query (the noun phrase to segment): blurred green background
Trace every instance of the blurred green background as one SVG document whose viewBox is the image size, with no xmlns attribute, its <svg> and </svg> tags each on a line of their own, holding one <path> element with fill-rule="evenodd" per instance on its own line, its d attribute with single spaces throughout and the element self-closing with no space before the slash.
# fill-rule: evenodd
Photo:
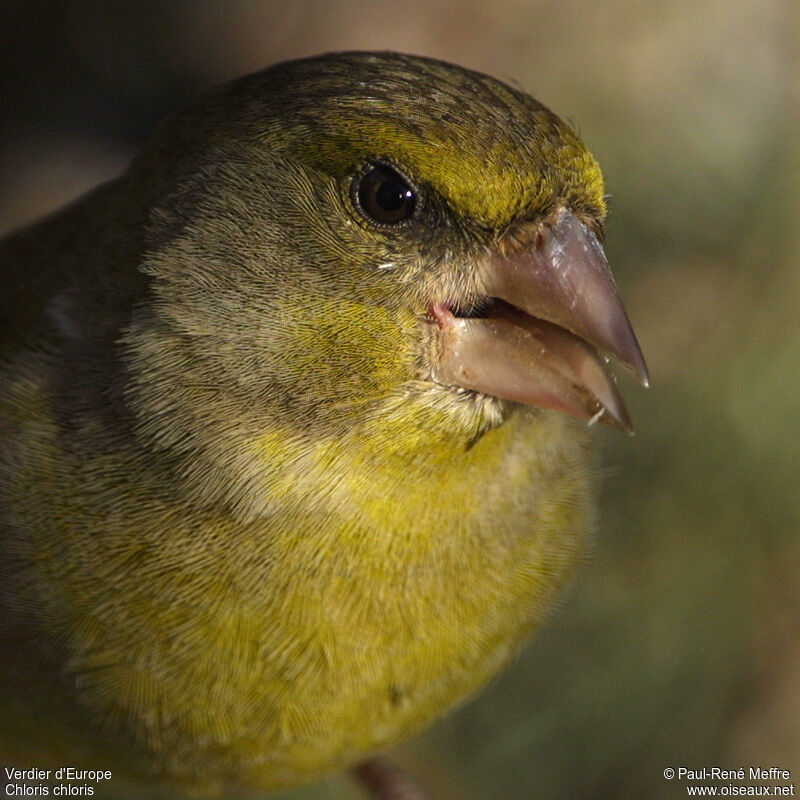
<svg viewBox="0 0 800 800">
<path fill-rule="evenodd" d="M 118 2 L 3 0 L 0 11 L 0 232 L 34 219 L 122 170 L 159 118 L 204 88 L 281 60 L 336 49 L 397 49 L 454 61 L 517 84 L 575 123 L 602 165 L 613 198 L 608 226 L 608 254 L 651 369 L 652 389 L 645 394 L 623 378 L 637 430 L 635 439 L 601 432 L 603 477 L 602 520 L 591 556 L 559 611 L 514 666 L 477 699 L 392 756 L 428 784 L 436 800 L 678 798 L 684 785 L 663 779 L 666 766 L 778 766 L 800 779 L 800 259 L 800 8 L 796 0 L 702 0 L 667 2 L 547 0 L 375 3 L 352 0 L 278 0 L 274 2 Z M 348 778 L 340 776 L 286 798 L 339 800 L 363 796 Z"/>
</svg>

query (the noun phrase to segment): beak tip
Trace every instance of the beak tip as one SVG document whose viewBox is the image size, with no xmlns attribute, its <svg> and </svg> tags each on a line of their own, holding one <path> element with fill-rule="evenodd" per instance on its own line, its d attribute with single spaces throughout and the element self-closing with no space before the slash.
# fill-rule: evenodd
<svg viewBox="0 0 800 800">
<path fill-rule="evenodd" d="M 636 375 L 641 386 L 647 390 L 650 386 L 650 377 L 648 368 L 641 350 L 637 347 L 637 357 L 633 365 Z"/>
<path fill-rule="evenodd" d="M 592 418 L 588 420 L 588 425 L 591 427 L 597 422 L 605 426 L 625 433 L 629 436 L 635 436 L 635 431 L 633 425 L 625 410 L 617 409 L 612 409 L 608 407 L 604 407 L 601 411 Z"/>
<path fill-rule="evenodd" d="M 620 405 L 620 407 L 616 409 L 605 409 L 612 416 L 615 426 L 622 430 L 630 436 L 633 436 L 635 432 L 632 422 L 624 405 Z"/>
<path fill-rule="evenodd" d="M 627 346 L 621 347 L 612 353 L 620 362 L 632 370 L 639 384 L 646 389 L 650 387 L 650 377 L 648 368 L 645 360 L 632 329 L 628 323 L 627 337 L 628 339 Z"/>
<path fill-rule="evenodd" d="M 645 389 L 650 389 L 650 378 L 648 369 L 643 358 L 642 357 L 640 365 L 637 366 L 636 371 L 636 375 L 641 386 Z"/>
</svg>

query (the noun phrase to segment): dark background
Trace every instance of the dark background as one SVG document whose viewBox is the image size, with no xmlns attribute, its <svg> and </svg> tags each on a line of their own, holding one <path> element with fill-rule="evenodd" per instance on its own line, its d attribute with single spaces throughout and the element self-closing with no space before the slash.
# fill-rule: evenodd
<svg viewBox="0 0 800 800">
<path fill-rule="evenodd" d="M 472 703 L 393 755 L 424 780 L 439 800 L 679 798 L 686 786 L 663 778 L 665 767 L 781 767 L 800 784 L 800 459 L 797 452 L 800 427 L 800 8 L 795 0 L 661 2 L 549 0 L 375 3 L 352 0 L 253 2 L 117 2 L 5 0 L 0 6 L 0 230 L 30 221 L 122 170 L 158 119 L 204 88 L 286 58 L 339 49 L 397 49 L 451 60 L 516 83 L 574 122 L 602 165 L 613 200 L 608 229 L 608 253 L 652 372 L 652 389 L 646 393 L 622 379 L 637 430 L 635 439 L 602 432 L 604 486 L 601 524 L 592 555 L 560 611 L 516 664 Z M 337 777 L 290 797 L 338 800 L 360 796 L 348 778 Z"/>
</svg>

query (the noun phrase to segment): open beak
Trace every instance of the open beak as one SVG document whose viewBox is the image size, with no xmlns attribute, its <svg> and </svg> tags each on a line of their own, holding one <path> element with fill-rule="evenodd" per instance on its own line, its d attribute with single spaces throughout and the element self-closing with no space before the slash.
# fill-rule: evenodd
<svg viewBox="0 0 800 800">
<path fill-rule="evenodd" d="M 607 362 L 610 356 L 632 369 L 644 386 L 649 385 L 646 364 L 618 294 L 606 257 L 596 236 L 567 209 L 561 208 L 526 244 L 501 247 L 488 258 L 483 279 L 486 301 L 464 315 L 452 301 L 431 303 L 429 314 L 441 330 L 441 347 L 431 377 L 439 383 L 470 389 L 513 401 L 561 410 L 592 421 L 598 420 L 633 433 L 632 424 Z"/>
</svg>

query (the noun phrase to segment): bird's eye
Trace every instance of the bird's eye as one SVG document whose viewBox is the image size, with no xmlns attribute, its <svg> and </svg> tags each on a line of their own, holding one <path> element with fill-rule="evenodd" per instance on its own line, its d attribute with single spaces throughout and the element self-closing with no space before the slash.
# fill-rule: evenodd
<svg viewBox="0 0 800 800">
<path fill-rule="evenodd" d="M 354 184 L 354 199 L 359 210 L 371 221 L 383 225 L 395 225 L 403 222 L 412 217 L 417 203 L 417 192 L 401 174 L 387 165 L 380 163 L 371 166 L 357 178 Z"/>
</svg>

